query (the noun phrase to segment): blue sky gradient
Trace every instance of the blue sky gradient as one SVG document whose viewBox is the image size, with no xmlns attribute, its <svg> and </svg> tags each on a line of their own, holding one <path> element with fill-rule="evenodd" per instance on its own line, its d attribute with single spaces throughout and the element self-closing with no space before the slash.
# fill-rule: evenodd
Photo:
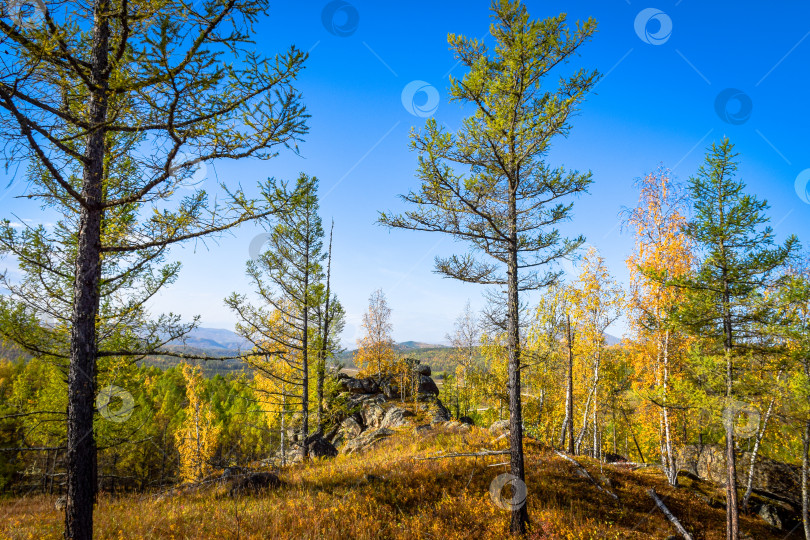
<svg viewBox="0 0 810 540">
<path fill-rule="evenodd" d="M 557 139 L 548 157 L 549 164 L 594 172 L 590 193 L 576 200 L 574 219 L 564 231 L 582 235 L 604 255 L 613 274 L 626 285 L 628 274 L 625 263 L 633 242 L 620 228 L 620 209 L 636 204 L 633 180 L 663 164 L 682 182 L 695 173 L 710 143 L 728 135 L 742 156 L 739 172 L 751 192 L 769 201 L 772 224 L 780 240 L 792 232 L 810 242 L 810 210 L 803 171 L 810 168 L 810 70 L 810 4 L 804 1 L 754 2 L 667 0 L 650 5 L 636 0 L 526 1 L 526 6 L 534 19 L 566 12 L 570 22 L 592 16 L 600 30 L 570 67 L 597 69 L 605 76 L 573 120 L 570 137 Z M 403 101 L 402 90 L 413 81 L 423 81 L 436 89 L 439 103 L 432 116 L 454 131 L 465 115 L 458 104 L 447 102 L 448 75 L 464 76 L 447 46 L 448 32 L 477 37 L 492 45 L 488 1 L 355 2 L 272 2 L 269 16 L 257 26 L 257 48 L 267 55 L 293 44 L 312 53 L 299 85 L 312 118 L 300 157 L 285 152 L 270 162 L 211 163 L 201 172 L 204 186 L 219 180 L 248 187 L 269 176 L 294 180 L 302 171 L 321 179 L 321 208 L 325 226 L 334 218 L 333 287 L 349 313 L 344 339 L 347 345 L 360 336 L 359 323 L 371 291 L 382 287 L 393 310 L 394 339 L 441 342 L 469 298 L 474 308 L 483 306 L 482 287 L 445 280 L 432 272 L 434 256 L 464 251 L 466 247 L 440 235 L 388 230 L 374 224 L 379 210 L 403 210 L 397 195 L 416 188 L 416 155 L 408 150 L 408 130 L 421 127 L 426 119 L 408 111 L 431 105 L 423 92 Z M 221 300 L 230 293 L 251 290 L 243 272 L 250 242 L 261 230 L 251 224 L 218 241 L 175 248 L 171 255 L 183 262 L 180 280 L 156 298 L 152 310 L 202 316 L 202 326 L 232 328 L 234 319 Z M 49 219 L 37 206 L 14 197 L 25 193 L 25 183 L 17 180 L 0 193 L 0 216 L 40 221 Z M 621 320 L 609 331 L 620 336 L 626 327 Z"/>
</svg>

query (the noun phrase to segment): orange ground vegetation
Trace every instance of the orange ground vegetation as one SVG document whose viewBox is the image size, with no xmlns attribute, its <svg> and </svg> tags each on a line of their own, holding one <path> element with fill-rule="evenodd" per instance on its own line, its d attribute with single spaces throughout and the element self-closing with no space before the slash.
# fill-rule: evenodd
<svg viewBox="0 0 810 540">
<path fill-rule="evenodd" d="M 177 495 L 101 495 L 95 516 L 96 538 L 239 539 L 263 538 L 451 539 L 506 538 L 509 514 L 492 503 L 487 489 L 497 475 L 507 470 L 507 455 L 427 460 L 413 459 L 430 455 L 504 448 L 504 438 L 496 442 L 489 432 L 476 428 L 470 433 L 451 433 L 437 429 L 418 437 L 408 428 L 362 455 L 340 456 L 331 460 L 291 466 L 279 473 L 285 485 L 262 494 L 230 498 L 215 489 Z M 531 539 L 665 539 L 675 531 L 646 493 L 653 486 L 697 540 L 718 540 L 724 537 L 725 514 L 723 508 L 712 508 L 694 494 L 696 488 L 722 501 L 716 488 L 684 478 L 684 488 L 670 489 L 659 469 L 631 471 L 585 458 L 578 458 L 594 478 L 610 487 L 620 498 L 617 503 L 576 472 L 573 465 L 527 438 L 526 464 L 530 514 L 532 521 Z M 63 514 L 54 507 L 55 497 L 37 496 L 0 500 L 0 537 L 16 539 L 61 538 Z M 742 531 L 756 539 L 785 539 L 754 516 L 742 516 Z"/>
</svg>

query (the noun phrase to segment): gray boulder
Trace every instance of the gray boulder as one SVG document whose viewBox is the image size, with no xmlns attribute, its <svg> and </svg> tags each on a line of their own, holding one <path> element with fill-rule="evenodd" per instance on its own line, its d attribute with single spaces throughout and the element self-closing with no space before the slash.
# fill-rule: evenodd
<svg viewBox="0 0 810 540">
<path fill-rule="evenodd" d="M 381 441 L 390 437 L 394 433 L 392 430 L 385 428 L 379 428 L 381 429 L 366 430 L 359 436 L 347 442 L 343 449 L 343 454 L 352 454 L 364 451 L 376 445 Z"/>
<path fill-rule="evenodd" d="M 431 423 L 435 424 L 449 421 L 452 417 L 449 411 L 443 404 L 440 399 L 434 398 L 429 404 L 428 412 L 432 415 Z"/>
<path fill-rule="evenodd" d="M 439 395 L 439 390 L 437 386 L 431 377 L 424 375 L 419 375 L 419 382 L 417 390 L 417 393 L 421 395 L 426 394 L 437 396 Z"/>
<path fill-rule="evenodd" d="M 414 370 L 418 374 L 429 377 L 431 374 L 431 370 L 430 366 L 422 364 L 419 364 Z"/>
<path fill-rule="evenodd" d="M 398 398 L 402 395 L 399 388 L 395 383 L 388 382 L 380 386 L 383 394 L 387 400 L 393 400 Z"/>
<path fill-rule="evenodd" d="M 380 389 L 379 384 L 374 379 L 370 378 L 355 379 L 350 377 L 340 379 L 341 388 L 345 391 L 347 391 L 353 394 L 374 394 L 379 393 Z"/>
<path fill-rule="evenodd" d="M 801 498 L 801 489 L 799 484 L 800 472 L 800 467 L 769 459 L 759 454 L 754 469 L 754 489 L 763 494 L 774 494 L 795 504 L 800 504 Z M 701 447 L 696 445 L 690 445 L 679 449 L 678 462 L 682 469 L 704 480 L 720 485 L 725 486 L 727 479 L 725 449 L 718 445 L 705 445 Z M 750 452 L 740 452 L 738 459 L 738 484 L 744 486 L 747 482 L 751 456 Z"/>
<path fill-rule="evenodd" d="M 454 420 L 442 423 L 442 428 L 446 431 L 454 433 L 463 433 L 470 432 L 472 428 L 467 424 Z"/>
<path fill-rule="evenodd" d="M 761 506 L 759 510 L 758 515 L 766 522 L 773 527 L 778 530 L 783 530 L 783 523 L 775 507 L 771 505 L 766 503 Z"/>
<path fill-rule="evenodd" d="M 345 440 L 351 439 L 357 437 L 363 430 L 362 425 L 353 417 L 347 417 L 341 424 L 339 435 L 342 435 Z"/>
<path fill-rule="evenodd" d="M 319 434 L 314 434 L 307 439 L 307 445 L 308 453 L 311 458 L 328 458 L 337 456 L 338 452 L 334 445 L 325 438 Z"/>
<path fill-rule="evenodd" d="M 364 407 L 361 413 L 364 425 L 366 429 L 374 429 L 379 428 L 385 414 L 385 410 L 378 404 L 374 403 Z"/>
<path fill-rule="evenodd" d="M 414 416 L 414 413 L 408 410 L 397 407 L 392 407 L 386 410 L 379 427 L 391 429 L 403 426 L 409 423 L 405 418 Z"/>
</svg>

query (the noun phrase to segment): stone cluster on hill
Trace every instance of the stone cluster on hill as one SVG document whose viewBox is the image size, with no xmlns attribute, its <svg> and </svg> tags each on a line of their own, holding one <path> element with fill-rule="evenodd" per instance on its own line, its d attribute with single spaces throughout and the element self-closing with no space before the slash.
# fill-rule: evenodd
<svg viewBox="0 0 810 540">
<path fill-rule="evenodd" d="M 393 430 L 410 424 L 415 415 L 413 407 L 429 416 L 430 425 L 450 422 L 451 414 L 438 397 L 440 391 L 431 376 L 431 368 L 426 365 L 417 365 L 409 376 L 391 376 L 356 378 L 343 373 L 337 373 L 336 378 L 341 390 L 335 400 L 340 406 L 332 406 L 329 411 L 334 425 L 324 433 L 315 433 L 304 441 L 311 457 L 335 457 L 338 453 L 351 454 L 365 450 L 394 434 Z M 291 443 L 284 457 L 286 462 L 294 462 L 300 459 L 300 415 L 295 415 L 288 426 L 287 435 Z M 467 417 L 465 423 L 457 423 L 461 426 L 467 426 L 473 422 Z M 406 403 L 416 405 L 409 408 Z"/>
</svg>

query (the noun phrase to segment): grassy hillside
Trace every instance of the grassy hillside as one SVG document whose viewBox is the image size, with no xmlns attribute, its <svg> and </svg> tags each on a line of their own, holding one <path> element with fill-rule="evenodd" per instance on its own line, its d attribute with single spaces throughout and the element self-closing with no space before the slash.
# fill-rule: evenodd
<svg viewBox="0 0 810 540">
<path fill-rule="evenodd" d="M 214 488 L 186 494 L 162 495 L 101 496 L 96 513 L 97 538 L 279 538 L 440 539 L 506 538 L 508 514 L 492 503 L 488 489 L 495 476 L 507 471 L 506 456 L 417 459 L 452 453 L 504 448 L 505 439 L 496 440 L 489 432 L 476 428 L 470 433 L 454 433 L 440 427 L 416 433 L 409 426 L 363 455 L 341 455 L 332 460 L 292 466 L 279 473 L 284 485 L 264 493 L 231 499 Z M 724 537 L 724 509 L 710 507 L 694 490 L 722 499 L 717 487 L 684 478 L 682 489 L 669 488 L 660 472 L 653 469 L 632 471 L 578 457 L 592 476 L 618 495 L 617 502 L 577 473 L 575 466 L 528 439 L 526 461 L 530 513 L 533 523 L 532 539 L 666 539 L 675 531 L 646 493 L 653 486 L 696 540 L 718 540 Z M 63 514 L 54 507 L 54 496 L 0 500 L 0 538 L 61 538 Z M 799 538 L 772 531 L 758 517 L 744 516 L 740 525 L 749 538 L 761 540 Z"/>
</svg>

